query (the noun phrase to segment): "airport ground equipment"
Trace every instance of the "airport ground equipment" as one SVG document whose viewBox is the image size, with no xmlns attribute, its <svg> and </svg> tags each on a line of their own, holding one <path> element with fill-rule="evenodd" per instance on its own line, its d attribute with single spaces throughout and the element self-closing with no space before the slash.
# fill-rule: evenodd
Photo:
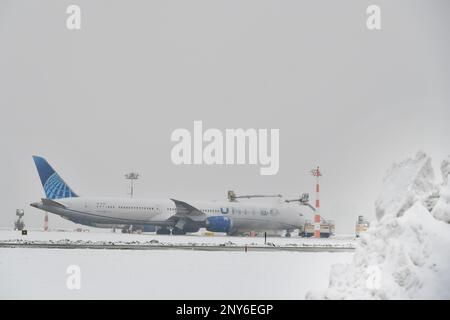
<svg viewBox="0 0 450 320">
<path fill-rule="evenodd" d="M 335 234 L 335 225 L 334 221 L 330 220 L 326 220 L 322 219 L 320 225 L 320 238 L 327 238 Z M 306 237 L 311 237 L 315 236 L 315 222 L 309 221 L 305 221 L 305 225 L 303 230 L 299 230 L 299 236 Z"/>
<path fill-rule="evenodd" d="M 16 216 L 18 217 L 14 224 L 14 229 L 17 230 L 23 230 L 25 226 L 25 224 L 22 218 L 23 218 L 24 214 L 24 210 L 22 209 L 16 209 Z"/>
<path fill-rule="evenodd" d="M 234 191 L 230 190 L 227 195 L 230 202 L 237 202 L 237 199 L 246 198 L 246 199 L 257 198 L 280 198 L 284 197 L 280 194 L 270 195 L 245 195 L 237 196 Z M 304 193 L 297 199 L 292 199 L 283 201 L 286 203 L 294 202 L 298 202 L 300 205 L 304 205 L 309 206 L 313 211 L 317 210 L 314 207 L 309 204 L 309 195 L 308 193 Z M 285 237 L 290 237 L 293 230 L 286 230 Z"/>
<path fill-rule="evenodd" d="M 356 237 L 359 237 L 363 232 L 367 231 L 370 225 L 370 222 L 365 219 L 364 216 L 360 215 L 359 214 L 356 224 L 355 231 Z"/>
<path fill-rule="evenodd" d="M 245 195 L 237 196 L 234 191 L 230 190 L 227 194 L 228 201 L 232 202 L 236 202 L 236 199 L 244 198 L 248 199 L 255 198 L 272 198 L 276 197 L 278 198 L 282 198 L 282 196 L 281 194 L 271 195 Z"/>
<path fill-rule="evenodd" d="M 304 193 L 298 198 L 294 199 L 289 199 L 284 201 L 287 203 L 296 202 L 298 202 L 300 206 L 301 205 L 309 206 L 313 211 L 316 211 L 316 208 L 309 203 L 309 195 L 308 193 Z"/>
</svg>

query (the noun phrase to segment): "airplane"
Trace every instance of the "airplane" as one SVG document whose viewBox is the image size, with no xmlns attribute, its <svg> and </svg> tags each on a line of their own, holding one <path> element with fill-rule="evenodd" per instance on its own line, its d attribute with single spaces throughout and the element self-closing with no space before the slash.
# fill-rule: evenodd
<svg viewBox="0 0 450 320">
<path fill-rule="evenodd" d="M 274 203 L 248 203 L 220 201 L 193 201 L 187 202 L 171 198 L 165 199 L 111 198 L 101 197 L 88 197 L 80 196 L 71 189 L 68 185 L 43 157 L 32 156 L 38 172 L 46 197 L 37 202 L 31 203 L 31 206 L 60 216 L 75 223 L 100 228 L 122 228 L 123 232 L 130 230 L 156 231 L 157 234 L 165 234 L 180 235 L 196 232 L 201 228 L 214 232 L 221 232 L 232 235 L 253 231 L 257 232 L 266 231 L 286 231 L 286 236 L 290 236 L 293 230 L 304 227 L 305 219 L 300 206 L 291 203 L 287 200 Z M 300 205 L 311 206 L 302 199 L 298 199 Z"/>
</svg>

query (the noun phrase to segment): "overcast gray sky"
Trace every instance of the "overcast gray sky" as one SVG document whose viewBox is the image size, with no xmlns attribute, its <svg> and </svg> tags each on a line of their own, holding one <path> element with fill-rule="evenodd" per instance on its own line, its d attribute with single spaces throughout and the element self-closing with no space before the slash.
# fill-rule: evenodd
<svg viewBox="0 0 450 320">
<path fill-rule="evenodd" d="M 337 221 L 337 232 L 353 232 L 356 214 L 374 217 L 374 201 L 378 194 L 385 171 L 394 162 L 415 154 L 419 148 L 430 154 L 436 164 L 450 153 L 450 86 L 449 1 L 324 1 L 273 0 L 47 1 L 0 1 L 0 138 L 1 198 L 0 227 L 12 227 L 16 208 L 26 208 L 25 220 L 29 228 L 43 227 L 43 212 L 28 206 L 44 195 L 31 156 L 37 154 L 45 157 L 79 195 L 125 196 L 128 188 L 122 174 L 135 169 L 143 176 L 136 186 L 137 197 L 174 197 L 180 199 L 224 199 L 228 189 L 239 193 L 280 193 L 290 197 L 314 190 L 314 181 L 308 171 L 319 164 L 324 174 L 322 181 L 322 214 Z M 192 128 L 194 120 L 202 120 L 205 128 L 280 128 L 280 170 L 276 176 L 259 176 L 259 166 L 174 166 L 170 160 L 170 133 L 177 128 Z M 82 28 L 78 31 L 67 31 L 65 10 L 70 3 L 80 5 L 82 12 Z M 382 31 L 369 31 L 366 27 L 366 9 L 371 3 L 381 6 Z M 74 224 L 50 214 L 50 227 L 76 228 Z"/>
</svg>

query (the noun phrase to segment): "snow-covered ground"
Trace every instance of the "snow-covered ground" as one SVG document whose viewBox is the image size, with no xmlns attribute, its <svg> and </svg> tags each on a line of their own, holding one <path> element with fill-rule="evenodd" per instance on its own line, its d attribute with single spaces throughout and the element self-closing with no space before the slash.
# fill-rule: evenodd
<svg viewBox="0 0 450 320">
<path fill-rule="evenodd" d="M 0 230 L 0 241 L 23 242 L 31 243 L 35 242 L 56 243 L 85 243 L 87 242 L 99 244 L 103 243 L 107 244 L 111 243 L 118 244 L 126 243 L 141 244 L 153 243 L 175 245 L 188 245 L 192 244 L 199 245 L 218 245 L 223 244 L 250 245 L 264 245 L 264 237 L 233 237 L 222 235 L 206 236 L 197 234 L 181 236 L 157 235 L 152 233 L 146 234 L 130 234 L 114 233 L 105 231 L 101 232 L 95 232 L 49 231 L 49 232 L 29 230 L 27 235 L 23 236 L 20 231 L 4 230 Z M 338 235 L 331 238 L 325 238 L 321 239 L 294 237 L 289 238 L 281 237 L 267 237 L 267 242 L 279 246 L 313 246 L 350 247 L 354 247 L 355 239 L 353 235 Z"/>
<path fill-rule="evenodd" d="M 260 252 L 194 251 L 168 250 L 154 250 L 150 251 L 130 250 L 31 249 L 3 248 L 0 252 L 0 299 L 121 299 L 303 299 L 306 293 L 312 288 L 325 290 L 331 265 L 350 261 L 353 253 Z M 66 272 L 69 265 L 76 265 L 80 267 L 81 275 L 81 288 L 77 290 L 69 290 L 66 285 L 69 276 Z"/>
<path fill-rule="evenodd" d="M 161 250 L 144 251 L 134 250 L 55 249 L 18 248 L 1 248 L 0 253 L 0 299 L 18 298 L 45 299 L 50 298 L 65 299 L 90 298 L 181 299 L 303 299 L 307 291 L 313 288 L 326 289 L 331 265 L 350 261 L 353 253 L 343 252 L 334 253 L 286 252 L 249 252 Z M 122 243 L 145 244 L 155 240 L 160 244 L 185 244 L 205 245 L 233 243 L 239 245 L 264 245 L 264 237 L 231 237 L 220 235 L 211 236 L 197 235 L 175 236 L 148 234 L 127 234 L 107 232 L 71 232 L 30 230 L 25 237 L 18 231 L 0 230 L 0 242 L 6 241 L 36 243 Z M 316 239 L 268 237 L 266 241 L 278 246 L 354 246 L 355 239 L 351 236 L 339 236 L 329 239 Z M 69 290 L 66 286 L 68 275 L 66 271 L 69 265 L 78 265 L 81 269 L 81 290 Z"/>
</svg>

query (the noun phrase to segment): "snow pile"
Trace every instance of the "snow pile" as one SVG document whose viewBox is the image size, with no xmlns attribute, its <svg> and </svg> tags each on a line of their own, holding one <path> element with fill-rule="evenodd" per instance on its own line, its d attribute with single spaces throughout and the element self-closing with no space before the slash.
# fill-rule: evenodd
<svg viewBox="0 0 450 320">
<path fill-rule="evenodd" d="M 366 233 L 362 237 L 354 255 L 352 263 L 334 265 L 331 271 L 328 290 L 322 295 L 307 294 L 307 298 L 344 299 L 450 299 L 450 257 L 448 248 L 450 247 L 450 225 L 432 218 L 428 210 L 419 202 L 418 202 L 400 217 L 386 216 Z"/>
<path fill-rule="evenodd" d="M 376 211 L 378 220 L 361 238 L 350 264 L 339 264 L 332 267 L 329 280 L 329 287 L 325 292 L 317 294 L 308 293 L 306 298 L 345 299 L 450 299 L 450 224 L 444 222 L 449 222 L 450 212 L 450 191 L 448 177 L 450 166 L 444 162 L 441 167 L 446 182 L 440 190 L 435 182 L 431 160 L 424 152 L 419 152 L 414 159 L 408 159 L 392 166 L 383 182 L 385 188 L 376 202 Z"/>
<path fill-rule="evenodd" d="M 443 161 L 441 165 L 441 171 L 443 179 L 444 184 L 447 184 L 449 175 L 450 175 L 450 156 L 448 156 L 448 158 Z"/>
<path fill-rule="evenodd" d="M 400 216 L 414 204 L 418 200 L 424 201 L 429 198 L 436 190 L 435 177 L 431 162 L 431 158 L 420 150 L 413 159 L 408 159 L 398 164 L 394 164 L 388 171 L 383 181 L 382 191 L 379 197 L 376 201 L 375 205 L 377 220 L 386 215 Z M 433 201 L 426 206 L 433 206 Z"/>
<path fill-rule="evenodd" d="M 437 202 L 432 211 L 433 216 L 437 219 L 450 223 L 450 182 L 449 178 L 450 172 L 450 157 L 443 161 L 441 165 L 441 170 L 442 176 L 444 181 L 439 193 L 439 198 Z"/>
</svg>

